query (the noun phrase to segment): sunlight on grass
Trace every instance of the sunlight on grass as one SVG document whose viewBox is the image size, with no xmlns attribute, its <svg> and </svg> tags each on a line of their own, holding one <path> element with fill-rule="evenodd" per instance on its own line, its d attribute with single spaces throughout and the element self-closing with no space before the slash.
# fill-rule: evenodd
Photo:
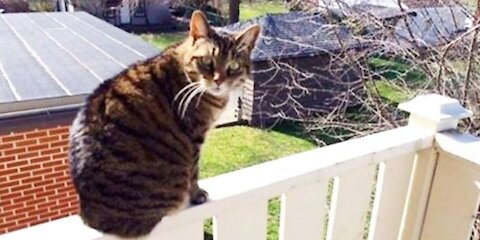
<svg viewBox="0 0 480 240">
<path fill-rule="evenodd" d="M 174 44 L 180 41 L 186 37 L 186 33 L 184 32 L 175 32 L 171 33 L 150 34 L 152 33 L 145 34 L 141 34 L 140 36 L 146 41 L 150 43 L 156 47 L 162 50 L 163 50 L 169 46 Z"/>
<path fill-rule="evenodd" d="M 251 19 L 257 17 L 262 16 L 268 13 L 284 13 L 288 12 L 288 10 L 283 3 L 279 2 L 267 2 L 265 3 L 245 3 L 241 4 L 240 9 L 240 20 L 243 21 Z"/>
<path fill-rule="evenodd" d="M 298 134 L 287 134 L 277 131 L 269 131 L 243 126 L 229 127 L 214 129 L 211 133 L 206 142 L 203 150 L 200 166 L 202 178 L 210 177 L 243 168 L 296 153 L 309 150 L 315 148 L 315 144 L 308 140 L 298 137 Z M 276 198 L 269 201 L 268 234 L 267 240 L 274 240 L 278 239 L 278 229 L 280 217 L 280 200 Z M 206 224 L 205 233 L 205 239 L 208 240 L 212 239 L 212 232 L 211 219 Z M 287 129 L 287 133 L 293 130 Z"/>
</svg>

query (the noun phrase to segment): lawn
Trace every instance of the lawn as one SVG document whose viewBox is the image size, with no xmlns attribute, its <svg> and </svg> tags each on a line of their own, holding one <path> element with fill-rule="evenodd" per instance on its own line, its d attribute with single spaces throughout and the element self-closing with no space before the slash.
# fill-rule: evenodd
<svg viewBox="0 0 480 240">
<path fill-rule="evenodd" d="M 382 79 L 375 81 L 375 86 L 381 96 L 393 103 L 398 103 L 406 101 L 412 97 L 409 92 L 405 87 L 407 86 L 412 89 L 414 89 L 425 83 L 426 77 L 424 73 L 407 63 L 396 59 L 388 59 L 377 57 L 369 59 L 368 63 L 372 71 L 380 75 Z M 368 85 L 373 89 L 373 83 Z"/>
<path fill-rule="evenodd" d="M 240 9 L 240 20 L 243 21 L 250 19 L 270 13 L 279 13 L 288 12 L 287 8 L 280 2 L 265 2 L 263 3 L 242 3 Z M 156 47 L 162 50 L 171 45 L 178 42 L 186 37 L 187 32 L 173 32 L 171 33 L 149 34 L 142 34 L 140 35 L 142 38 Z"/>
<path fill-rule="evenodd" d="M 187 33 L 185 32 L 172 32 L 174 33 L 170 33 L 150 34 L 152 33 L 144 34 L 139 35 L 146 41 L 150 43 L 156 47 L 162 50 L 173 44 L 178 42 L 184 38 L 185 38 Z"/>
<path fill-rule="evenodd" d="M 282 2 L 267 2 L 263 3 L 242 3 L 240 7 L 240 20 L 243 21 L 247 20 L 264 15 L 268 13 L 284 13 L 288 12 L 288 10 Z"/>
<path fill-rule="evenodd" d="M 218 128 L 212 131 L 205 144 L 202 154 L 200 166 L 202 178 L 209 177 L 236 170 L 285 156 L 315 148 L 316 146 L 312 141 L 299 137 L 301 133 L 292 131 L 290 127 L 286 127 L 282 126 L 269 131 L 243 126 L 235 126 L 233 127 Z M 280 203 L 278 199 L 272 199 L 269 205 L 268 234 L 268 240 L 278 239 L 278 232 L 280 208 Z M 210 220 L 206 225 L 206 240 L 211 239 L 212 228 Z"/>
</svg>

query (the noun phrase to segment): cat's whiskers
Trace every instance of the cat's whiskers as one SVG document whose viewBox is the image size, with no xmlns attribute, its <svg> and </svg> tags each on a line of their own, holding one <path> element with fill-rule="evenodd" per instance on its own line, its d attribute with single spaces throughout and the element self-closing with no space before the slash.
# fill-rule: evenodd
<svg viewBox="0 0 480 240">
<path fill-rule="evenodd" d="M 194 83 L 190 83 L 184 87 L 176 94 L 174 98 L 174 102 L 177 101 L 181 94 L 185 92 L 187 90 L 191 88 L 197 86 L 195 85 L 200 85 L 200 82 L 192 82 Z"/>
<path fill-rule="evenodd" d="M 192 87 L 184 93 L 180 101 L 180 102 L 177 107 L 177 113 L 180 114 L 186 103 L 186 101 L 193 92 L 194 92 L 198 89 L 198 85 L 197 85 L 193 87 Z"/>
<path fill-rule="evenodd" d="M 188 107 L 193 99 L 197 94 L 201 94 L 206 91 L 203 89 L 205 88 L 199 87 L 194 90 L 194 91 L 190 93 L 190 95 L 187 99 L 184 104 L 183 109 L 181 116 L 181 118 L 184 118 L 185 116 L 186 110 L 187 112 Z"/>
</svg>

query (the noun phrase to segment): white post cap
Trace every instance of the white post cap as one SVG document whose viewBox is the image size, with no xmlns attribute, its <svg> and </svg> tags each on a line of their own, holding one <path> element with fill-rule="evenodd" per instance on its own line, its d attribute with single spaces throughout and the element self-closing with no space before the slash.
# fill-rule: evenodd
<svg viewBox="0 0 480 240">
<path fill-rule="evenodd" d="M 456 129 L 460 120 L 472 116 L 472 112 L 464 108 L 457 99 L 455 99 L 437 94 L 431 94 L 425 95 L 418 96 L 407 102 L 399 104 L 399 109 L 403 110 L 410 113 L 409 125 L 413 125 L 425 127 L 434 131 L 438 132 L 451 129 Z"/>
</svg>

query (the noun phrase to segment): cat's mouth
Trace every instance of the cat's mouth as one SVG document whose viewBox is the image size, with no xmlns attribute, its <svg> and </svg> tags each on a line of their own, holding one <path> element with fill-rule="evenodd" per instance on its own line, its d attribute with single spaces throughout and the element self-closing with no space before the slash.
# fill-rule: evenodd
<svg viewBox="0 0 480 240">
<path fill-rule="evenodd" d="M 228 90 L 226 86 L 222 85 L 212 86 L 208 88 L 207 92 L 215 96 L 226 96 L 228 94 Z"/>
</svg>

